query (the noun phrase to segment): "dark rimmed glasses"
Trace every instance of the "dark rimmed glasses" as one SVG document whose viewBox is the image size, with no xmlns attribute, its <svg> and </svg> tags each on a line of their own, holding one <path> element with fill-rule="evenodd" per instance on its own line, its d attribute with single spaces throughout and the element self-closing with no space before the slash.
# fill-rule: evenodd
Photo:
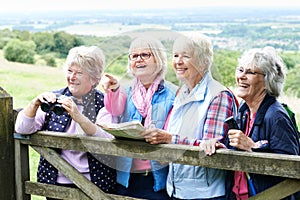
<svg viewBox="0 0 300 200">
<path fill-rule="evenodd" d="M 143 60 L 151 59 L 150 58 L 152 55 L 152 53 L 148 52 L 144 52 L 139 54 L 135 53 L 130 53 L 128 56 L 129 60 L 134 61 L 136 61 L 138 58 L 139 57 Z"/>
</svg>

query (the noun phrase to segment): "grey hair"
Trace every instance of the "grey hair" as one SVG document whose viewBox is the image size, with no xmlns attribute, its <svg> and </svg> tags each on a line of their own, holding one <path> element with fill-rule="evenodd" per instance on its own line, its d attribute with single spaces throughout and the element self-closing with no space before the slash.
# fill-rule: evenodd
<svg viewBox="0 0 300 200">
<path fill-rule="evenodd" d="M 201 67 L 201 71 L 206 72 L 206 71 L 210 71 L 211 66 L 213 62 L 213 46 L 211 41 L 209 37 L 201 33 L 191 33 L 184 36 L 180 36 L 180 37 L 176 39 L 173 45 L 173 52 L 175 51 L 179 51 L 183 49 L 187 49 L 192 51 L 190 52 L 193 52 L 193 55 L 196 59 L 197 63 L 195 63 L 196 65 Z"/>
<path fill-rule="evenodd" d="M 63 67 L 64 72 L 66 73 L 69 67 L 73 65 L 75 65 L 79 67 L 83 70 L 88 74 L 90 78 L 92 83 L 94 83 L 93 87 L 95 88 L 99 83 L 101 79 L 104 70 L 105 64 L 105 57 L 102 51 L 99 47 L 95 46 L 77 46 L 79 47 L 74 47 L 70 49 L 66 59 L 66 61 Z"/>
<path fill-rule="evenodd" d="M 253 70 L 255 67 L 262 70 L 265 75 L 264 80 L 266 88 L 268 94 L 275 97 L 279 97 L 282 91 L 283 85 L 285 80 L 286 72 L 286 67 L 282 59 L 278 54 L 274 48 L 270 46 L 267 46 L 262 49 L 252 49 L 247 51 L 243 53 L 242 57 L 238 60 L 240 66 L 248 67 Z"/>
<path fill-rule="evenodd" d="M 133 52 L 136 49 L 143 49 L 145 48 L 150 50 L 153 55 L 155 60 L 157 64 L 157 69 L 155 70 L 155 74 L 157 74 L 157 76 L 162 76 L 160 77 L 165 78 L 165 75 L 167 71 L 167 55 L 166 50 L 163 44 L 157 39 L 150 37 L 138 37 L 132 41 L 130 46 L 129 49 L 129 54 Z M 132 73 L 132 70 L 129 58 L 128 59 L 128 72 Z"/>
</svg>

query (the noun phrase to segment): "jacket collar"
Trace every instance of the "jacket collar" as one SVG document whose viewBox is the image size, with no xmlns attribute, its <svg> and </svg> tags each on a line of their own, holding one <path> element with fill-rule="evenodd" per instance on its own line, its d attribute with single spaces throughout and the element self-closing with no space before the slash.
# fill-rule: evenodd
<svg viewBox="0 0 300 200">
<path fill-rule="evenodd" d="M 267 111 L 271 104 L 272 105 L 276 100 L 276 98 L 267 94 L 266 95 L 263 100 L 258 110 L 255 118 L 254 125 L 261 125 L 263 123 L 265 115 Z M 249 108 L 247 104 L 245 103 L 243 103 L 240 108 L 239 111 L 239 113 L 243 113 L 247 110 L 249 110 Z"/>
<path fill-rule="evenodd" d="M 204 100 L 206 94 L 208 89 L 208 85 L 212 78 L 211 74 L 208 71 L 190 92 L 189 88 L 185 84 L 181 86 L 181 87 L 177 95 L 178 97 L 177 99 L 184 104 L 193 101 L 200 101 Z"/>
</svg>

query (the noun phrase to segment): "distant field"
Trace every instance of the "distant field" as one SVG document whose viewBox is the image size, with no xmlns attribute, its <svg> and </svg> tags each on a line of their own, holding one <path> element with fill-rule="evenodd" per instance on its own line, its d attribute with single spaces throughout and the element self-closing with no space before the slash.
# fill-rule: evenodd
<svg viewBox="0 0 300 200">
<path fill-rule="evenodd" d="M 70 34 L 87 35 L 102 36 L 111 36 L 123 34 L 127 32 L 146 29 L 149 28 L 156 29 L 169 30 L 170 28 L 169 26 L 154 24 L 153 24 L 131 25 L 131 26 L 120 24 L 122 23 L 101 23 L 97 24 L 83 24 L 67 26 L 58 30 L 63 31 L 70 33 Z"/>
</svg>

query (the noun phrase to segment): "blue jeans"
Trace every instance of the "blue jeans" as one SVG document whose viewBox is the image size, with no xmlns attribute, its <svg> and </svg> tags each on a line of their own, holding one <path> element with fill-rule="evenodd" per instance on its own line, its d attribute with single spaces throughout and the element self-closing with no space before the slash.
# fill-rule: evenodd
<svg viewBox="0 0 300 200">
<path fill-rule="evenodd" d="M 150 173 L 146 176 L 136 173 L 130 173 L 129 187 L 127 188 L 120 184 L 117 184 L 117 194 L 119 195 L 132 197 L 137 198 L 143 198 L 153 200 L 168 200 L 172 199 L 168 196 L 166 190 L 161 190 L 156 192 L 153 190 L 154 182 L 153 174 L 151 173 Z"/>
</svg>

